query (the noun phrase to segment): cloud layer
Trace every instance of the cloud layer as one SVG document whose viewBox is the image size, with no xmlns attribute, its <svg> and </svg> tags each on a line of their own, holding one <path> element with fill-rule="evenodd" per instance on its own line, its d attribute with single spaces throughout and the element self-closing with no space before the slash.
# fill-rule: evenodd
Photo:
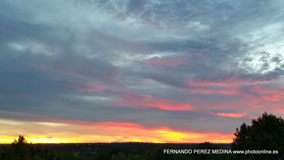
<svg viewBox="0 0 284 160">
<path fill-rule="evenodd" d="M 28 1 L 22 4 L 20 0 L 11 1 L 5 0 L 0 2 L 0 118 L 4 121 L 9 121 L 8 125 L 1 122 L 0 126 L 7 128 L 0 132 L 0 137 L 11 137 L 21 133 L 10 132 L 14 125 L 28 125 L 31 129 L 45 117 L 44 124 L 53 123 L 52 119 L 64 122 L 86 122 L 92 128 L 92 124 L 123 123 L 135 124 L 125 127 L 140 130 L 147 133 L 162 126 L 168 128 L 159 134 L 155 131 L 155 137 L 138 136 L 141 141 L 166 141 L 161 136 L 166 132 L 182 131 L 186 138 L 191 133 L 216 133 L 224 135 L 230 134 L 243 122 L 248 122 L 265 111 L 284 116 L 284 50 L 283 46 L 284 4 L 282 0 L 222 1 L 215 2 L 204 0 L 199 1 L 141 0 L 134 1 L 126 0 L 121 1 L 105 0 L 50 0 Z M 129 140 L 137 135 L 133 132 L 118 133 L 114 136 L 106 125 L 101 125 L 105 137 L 112 137 L 113 141 L 121 141 L 114 137 L 119 136 Z M 52 130 L 59 135 L 53 139 L 62 138 L 59 134 L 68 133 L 71 137 L 80 133 L 76 131 L 68 131 L 64 128 Z M 32 133 L 24 132 L 44 141 L 48 133 Z M 199 139 L 184 138 L 176 141 L 195 142 Z M 222 139 L 228 141 L 228 135 Z"/>
</svg>

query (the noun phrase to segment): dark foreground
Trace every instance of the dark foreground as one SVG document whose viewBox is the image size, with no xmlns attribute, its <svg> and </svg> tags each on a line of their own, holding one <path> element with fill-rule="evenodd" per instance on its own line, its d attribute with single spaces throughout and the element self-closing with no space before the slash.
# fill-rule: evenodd
<svg viewBox="0 0 284 160">
<path fill-rule="evenodd" d="M 3 160 L 221 160 L 244 160 L 248 159 L 274 160 L 272 159 L 279 160 L 272 155 L 257 155 L 253 156 L 226 154 L 210 154 L 204 151 L 220 149 L 221 150 L 231 150 L 231 144 L 214 144 L 210 143 L 192 144 L 165 144 L 143 143 L 88 143 L 86 144 L 22 144 L 0 145 L 0 159 Z M 169 154 L 172 150 L 167 150 L 168 152 L 164 151 L 167 149 L 175 149 L 175 151 L 180 151 L 179 149 L 196 151 L 196 153 L 188 154 L 173 154 Z"/>
</svg>

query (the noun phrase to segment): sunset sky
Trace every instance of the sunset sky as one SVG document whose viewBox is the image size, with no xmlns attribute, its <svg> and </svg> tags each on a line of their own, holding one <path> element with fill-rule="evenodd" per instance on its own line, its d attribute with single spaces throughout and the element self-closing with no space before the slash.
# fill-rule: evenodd
<svg viewBox="0 0 284 160">
<path fill-rule="evenodd" d="M 133 142 L 173 142 L 196 143 L 207 141 L 218 143 L 226 143 L 231 142 L 236 128 L 244 122 L 250 124 L 252 118 L 259 117 L 264 111 L 284 117 L 284 0 L 249 0 L 245 1 L 221 0 L 36 0 L 0 0 L 0 143 L 10 143 L 20 134 L 24 135 L 29 142 L 36 143 Z"/>
</svg>

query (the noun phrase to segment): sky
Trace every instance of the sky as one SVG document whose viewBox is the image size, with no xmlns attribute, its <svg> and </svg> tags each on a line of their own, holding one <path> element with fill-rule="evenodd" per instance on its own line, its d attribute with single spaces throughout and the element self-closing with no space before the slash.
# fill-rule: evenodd
<svg viewBox="0 0 284 160">
<path fill-rule="evenodd" d="M 284 117 L 284 0 L 251 0 L 243 1 L 221 0 L 77 0 L 12 0 L 0 0 L 0 143 L 10 143 L 20 134 L 24 135 L 30 143 L 118 142 L 197 143 L 207 141 L 215 143 L 228 143 L 232 141 L 235 130 L 243 123 L 250 124 L 252 119 L 266 112 Z"/>
</svg>

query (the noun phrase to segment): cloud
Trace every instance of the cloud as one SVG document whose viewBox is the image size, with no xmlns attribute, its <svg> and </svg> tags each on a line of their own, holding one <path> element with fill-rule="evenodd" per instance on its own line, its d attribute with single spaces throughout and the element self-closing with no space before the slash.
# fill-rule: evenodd
<svg viewBox="0 0 284 160">
<path fill-rule="evenodd" d="M 249 122 L 248 116 L 258 115 L 265 111 L 270 111 L 283 117 L 283 66 L 283 37 L 284 3 L 280 0 L 269 1 L 265 0 L 256 0 L 239 2 L 226 0 L 217 2 L 210 2 L 206 0 L 194 1 L 183 0 L 177 1 L 158 0 L 138 1 L 87 0 L 83 1 L 75 0 L 49 0 L 29 0 L 25 3 L 14 1 L 0 1 L 0 106 L 1 116 L 13 120 L 28 120 L 34 116 L 35 123 L 48 115 L 48 119 L 61 119 L 71 121 L 89 121 L 93 123 L 106 122 L 128 122 L 156 128 L 165 124 L 170 130 L 163 130 L 158 134 L 170 133 L 174 130 L 194 130 L 200 132 L 232 133 L 234 128 L 243 122 Z M 227 118 L 237 113 L 247 113 L 247 115 L 236 118 Z M 226 116 L 218 116 L 209 113 L 221 113 Z M 119 137 L 108 137 L 114 140 L 120 141 Z M 142 127 L 144 132 L 153 133 Z M 1 137 L 7 132 L 0 132 Z M 48 140 L 49 135 L 43 139 Z"/>
<path fill-rule="evenodd" d="M 267 101 L 275 102 L 279 102 L 279 101 L 283 100 L 284 96 L 283 87 L 280 86 L 280 87 L 276 89 L 271 89 L 270 87 L 270 89 L 266 87 L 264 89 L 264 87 L 260 85 L 258 85 L 251 87 L 249 90 L 255 98 L 260 98 Z"/>
<path fill-rule="evenodd" d="M 67 81 L 59 81 L 58 83 L 63 86 L 72 88 L 76 89 L 80 91 L 95 92 L 101 92 L 105 90 L 103 86 L 97 83 L 82 83 Z"/>
<path fill-rule="evenodd" d="M 246 116 L 247 113 L 227 113 L 221 112 L 219 113 L 215 113 L 215 115 L 220 116 L 234 118 L 240 118 Z"/>
<path fill-rule="evenodd" d="M 181 59 L 175 58 L 152 58 L 148 60 L 144 63 L 147 65 L 159 67 L 167 66 L 172 67 L 176 67 L 182 64 L 184 64 L 184 63 Z"/>
<path fill-rule="evenodd" d="M 177 101 L 165 99 L 158 99 L 154 98 L 150 95 L 119 95 L 122 99 L 117 102 L 115 102 L 116 105 L 128 107 L 141 108 L 149 108 L 147 107 L 154 108 L 158 108 L 164 110 L 191 110 L 194 108 L 189 104 Z"/>
<path fill-rule="evenodd" d="M 265 79 L 253 77 L 252 79 L 241 79 L 234 77 L 227 77 L 226 79 L 214 80 L 194 80 L 196 81 L 190 80 L 189 83 L 189 88 L 191 92 L 194 92 L 204 94 L 214 94 L 229 95 L 233 96 L 236 95 L 248 98 L 249 99 L 255 99 L 276 102 L 274 101 L 279 101 L 283 98 L 283 94 L 282 89 L 284 87 L 276 83 L 272 88 L 270 83 L 276 80 L 272 79 Z"/>
</svg>

